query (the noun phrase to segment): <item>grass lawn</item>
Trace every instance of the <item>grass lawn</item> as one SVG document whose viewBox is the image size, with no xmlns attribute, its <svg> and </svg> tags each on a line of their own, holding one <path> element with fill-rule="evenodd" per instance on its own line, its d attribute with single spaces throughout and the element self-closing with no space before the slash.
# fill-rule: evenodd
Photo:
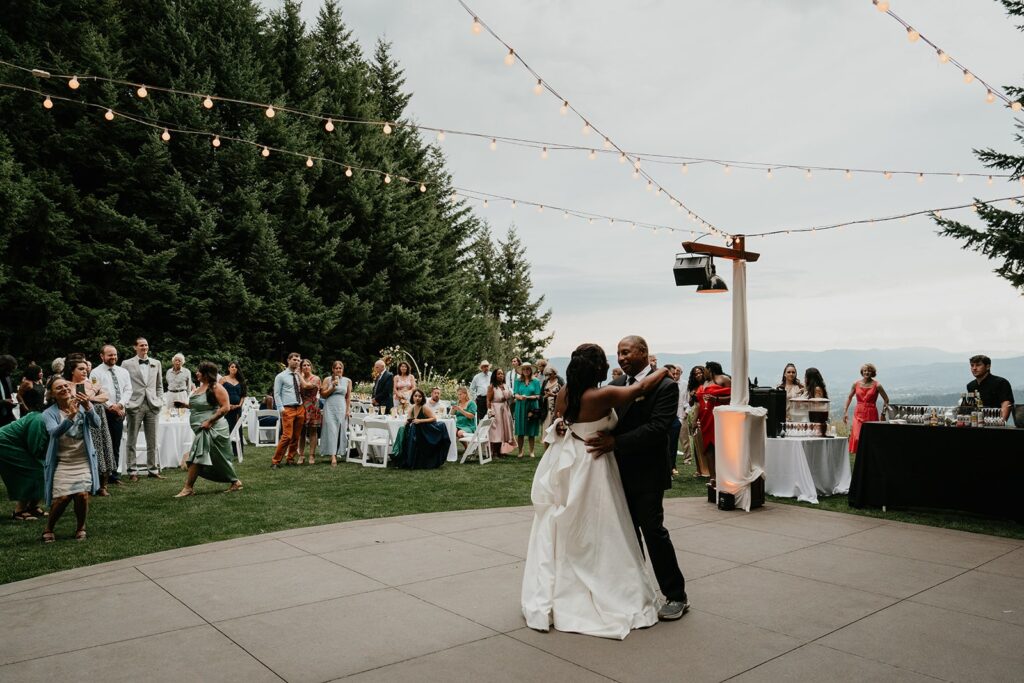
<svg viewBox="0 0 1024 683">
<path fill-rule="evenodd" d="M 225 495 L 218 493 L 227 486 L 198 480 L 196 497 L 174 499 L 185 478 L 184 470 L 165 470 L 166 481 L 142 479 L 138 483 L 112 488 L 112 497 L 92 499 L 88 523 L 89 539 L 83 543 L 73 542 L 74 520 L 70 508 L 56 529 L 58 542 L 44 546 L 39 540 L 44 522 L 15 522 L 9 518 L 10 503 L 0 517 L 0 584 L 52 572 L 180 547 L 281 530 L 353 520 L 440 511 L 528 505 L 533 474 L 538 460 L 506 458 L 485 466 L 449 464 L 438 470 L 418 471 L 367 469 L 352 463 L 332 468 L 322 460 L 317 465 L 268 469 L 273 449 L 249 447 L 237 470 L 246 488 L 241 492 Z M 987 519 L 951 512 L 889 512 L 849 509 L 845 495 L 822 499 L 818 508 L 1024 539 L 1024 527 L 1014 522 Z M 667 497 L 705 496 L 704 482 L 693 478 L 693 468 L 685 465 Z M 793 500 L 771 498 L 773 502 L 807 506 Z"/>
</svg>

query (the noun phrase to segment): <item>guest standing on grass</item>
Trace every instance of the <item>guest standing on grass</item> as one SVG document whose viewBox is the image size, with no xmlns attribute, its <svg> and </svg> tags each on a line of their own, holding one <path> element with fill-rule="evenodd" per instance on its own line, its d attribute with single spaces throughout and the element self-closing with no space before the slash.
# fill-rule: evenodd
<svg viewBox="0 0 1024 683">
<path fill-rule="evenodd" d="M 399 413 L 404 415 L 408 409 L 412 392 L 417 388 L 417 382 L 416 377 L 412 374 L 410 364 L 405 361 L 401 361 L 397 366 L 395 375 L 393 381 L 393 405 L 398 407 Z"/>
<path fill-rule="evenodd" d="M 101 365 L 94 367 L 90 374 L 90 379 L 101 387 L 110 398 L 103 406 L 108 430 L 115 459 L 115 467 L 108 475 L 108 484 L 121 485 L 119 470 L 120 450 L 124 429 L 126 407 L 130 402 L 132 395 L 132 382 L 126 369 L 117 365 L 118 353 L 117 348 L 110 344 L 102 346 L 100 354 Z"/>
<path fill-rule="evenodd" d="M 890 402 L 883 387 L 875 378 L 877 374 L 877 368 L 871 363 L 866 363 L 860 367 L 861 380 L 853 384 L 844 406 L 843 424 L 848 422 L 848 412 L 851 401 L 856 397 L 857 402 L 854 413 L 854 421 L 851 429 L 849 441 L 849 452 L 854 455 L 857 451 L 860 432 L 863 422 L 879 421 L 879 414 L 876 403 L 879 395 L 884 399 L 883 412 Z"/>
<path fill-rule="evenodd" d="M 375 412 L 389 413 L 394 405 L 394 375 L 388 370 L 384 360 L 380 359 L 375 362 L 373 369 L 373 375 L 374 379 L 371 402 L 375 408 Z"/>
<path fill-rule="evenodd" d="M 528 438 L 529 450 L 529 457 L 535 458 L 535 438 L 539 434 L 540 420 L 539 402 L 541 397 L 541 382 L 533 377 L 533 366 L 529 363 L 524 363 L 520 369 L 520 375 L 514 382 L 514 414 L 515 432 L 519 458 L 524 457 L 524 443 Z"/>
<path fill-rule="evenodd" d="M 46 503 L 50 506 L 50 515 L 42 539 L 45 544 L 55 541 L 54 528 L 68 506 L 73 500 L 76 519 L 75 540 L 86 540 L 86 523 L 90 495 L 98 491 L 99 477 L 96 457 L 91 434 L 100 424 L 96 409 L 85 395 L 76 394 L 74 385 L 61 377 L 50 382 L 49 391 L 55 402 L 43 413 L 44 423 L 50 440 L 44 467 L 44 490 Z"/>
<path fill-rule="evenodd" d="M 242 404 L 247 395 L 247 387 L 242 370 L 238 361 L 231 361 L 228 365 L 227 375 L 221 377 L 219 382 L 228 394 L 230 410 L 225 417 L 230 432 L 233 432 L 236 424 L 240 418 Z"/>
<path fill-rule="evenodd" d="M 479 372 L 473 377 L 469 387 L 470 398 L 476 403 L 476 414 L 483 417 L 487 412 L 487 395 L 490 384 L 491 374 L 489 361 L 483 359 L 479 366 Z"/>
<path fill-rule="evenodd" d="M 335 359 L 331 367 L 331 376 L 323 378 L 320 389 L 320 395 L 324 401 L 322 430 L 320 446 L 322 455 L 331 457 L 331 466 L 336 466 L 338 456 L 345 457 L 348 452 L 348 441 L 347 430 L 351 412 L 351 382 L 344 374 L 344 362 Z"/>
<path fill-rule="evenodd" d="M 211 481 L 231 484 L 226 492 L 240 491 L 243 487 L 231 464 L 230 431 L 224 418 L 231 408 L 227 392 L 217 381 L 219 370 L 218 365 L 204 360 L 198 367 L 197 374 L 200 383 L 189 396 L 189 418 L 194 437 L 187 461 L 188 472 L 185 484 L 175 499 L 195 495 L 194 484 L 199 476 Z"/>
<path fill-rule="evenodd" d="M 277 469 L 285 457 L 287 465 L 294 465 L 298 449 L 299 439 L 305 419 L 305 412 L 302 405 L 299 369 L 301 357 L 296 351 L 287 356 L 287 367 L 275 377 L 273 393 L 275 404 L 279 410 L 281 423 L 280 436 L 271 465 L 271 469 Z"/>
<path fill-rule="evenodd" d="M 491 380 L 487 395 L 488 411 L 493 418 L 490 429 L 489 440 L 493 457 L 499 457 L 512 451 L 516 448 L 511 412 L 509 405 L 513 395 L 512 391 L 506 385 L 505 372 L 499 368 L 492 373 Z"/>
<path fill-rule="evenodd" d="M 162 408 L 163 380 L 160 361 L 149 357 L 149 342 L 143 337 L 137 337 L 135 344 L 136 355 L 124 361 L 122 366 L 128 373 L 132 383 L 131 399 L 126 407 L 127 417 L 127 470 L 133 483 L 138 480 L 136 446 L 140 429 L 144 429 L 148 477 L 158 479 L 164 478 L 160 473 L 158 446 L 158 430 L 159 416 Z"/>
<path fill-rule="evenodd" d="M 809 367 L 805 372 L 803 398 L 814 399 L 828 398 L 827 389 L 823 378 L 820 372 L 817 368 Z"/>
<path fill-rule="evenodd" d="M 12 519 L 18 521 L 35 520 L 44 515 L 39 503 L 44 497 L 44 465 L 49 439 L 43 419 L 43 397 L 38 391 L 25 394 L 24 399 L 27 410 L 19 420 L 0 428 L 0 476 L 5 486 L 9 500 L 16 501 Z"/>
<path fill-rule="evenodd" d="M 185 365 L 185 358 L 183 354 L 177 353 L 172 357 L 171 366 L 166 372 L 165 377 L 167 384 L 164 399 L 167 406 L 174 407 L 174 403 L 188 404 L 190 394 L 195 387 L 192 377 L 192 373 Z"/>
<path fill-rule="evenodd" d="M 96 379 L 90 379 L 92 368 L 91 363 L 80 354 L 67 356 L 63 377 L 68 380 L 77 388 L 81 385 L 91 403 L 95 406 L 100 425 L 91 432 L 100 478 L 100 484 L 96 496 L 107 498 L 110 494 L 107 488 L 108 481 L 117 471 L 119 453 L 114 452 L 111 434 L 106 422 L 105 405 L 111 401 L 109 395 Z"/>
<path fill-rule="evenodd" d="M 43 370 L 37 365 L 31 363 L 22 371 L 22 378 L 16 391 L 17 402 L 22 416 L 29 414 L 32 410 L 24 398 L 25 394 L 32 392 L 38 394 L 40 401 L 44 401 L 45 391 L 45 387 L 43 383 Z"/>
<path fill-rule="evenodd" d="M 314 374 L 311 360 L 303 359 L 300 366 L 300 388 L 304 418 L 304 424 L 299 443 L 299 464 L 304 465 L 306 461 L 305 456 L 307 441 L 310 447 L 309 464 L 315 464 L 315 459 L 322 422 L 322 415 L 320 407 L 320 391 L 321 379 Z"/>
</svg>

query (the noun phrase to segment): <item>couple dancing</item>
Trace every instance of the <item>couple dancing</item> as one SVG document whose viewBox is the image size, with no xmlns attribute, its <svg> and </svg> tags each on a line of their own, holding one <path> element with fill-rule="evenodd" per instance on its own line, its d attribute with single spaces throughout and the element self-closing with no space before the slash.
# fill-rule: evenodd
<svg viewBox="0 0 1024 683">
<path fill-rule="evenodd" d="M 677 620 L 689 610 L 684 581 L 669 534 L 663 525 L 663 494 L 671 485 L 671 461 L 668 456 L 669 429 L 676 415 L 679 388 L 663 368 L 651 371 L 646 341 L 635 335 L 620 340 L 616 355 L 625 375 L 600 388 L 610 369 L 603 349 L 595 344 L 583 344 L 573 352 L 566 374 L 567 385 L 557 395 L 556 412 L 561 418 L 547 431 L 547 448 L 535 474 L 531 496 L 535 511 L 522 587 L 522 608 L 528 627 L 545 632 L 549 628 L 623 640 L 632 629 L 649 627 L 659 620 Z M 641 535 L 666 602 L 661 606 L 645 566 L 640 541 Z"/>
</svg>

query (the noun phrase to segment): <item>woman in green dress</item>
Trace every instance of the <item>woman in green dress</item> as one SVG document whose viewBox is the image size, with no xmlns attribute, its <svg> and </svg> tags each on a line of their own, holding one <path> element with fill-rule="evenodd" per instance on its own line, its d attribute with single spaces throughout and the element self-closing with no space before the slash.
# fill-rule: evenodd
<svg viewBox="0 0 1024 683">
<path fill-rule="evenodd" d="M 44 406 L 42 393 L 27 390 L 19 399 L 27 413 L 17 421 L 0 428 L 0 476 L 7 490 L 9 500 L 16 501 L 12 519 L 20 521 L 35 520 L 44 514 L 38 503 L 44 498 L 44 465 L 49 439 L 42 413 Z"/>
<path fill-rule="evenodd" d="M 457 390 L 458 401 L 451 406 L 451 414 L 454 415 L 456 422 L 456 437 L 461 438 L 469 434 L 475 433 L 476 427 L 476 402 L 470 401 L 468 389 L 460 385 Z"/>
<path fill-rule="evenodd" d="M 179 498 L 195 495 L 194 485 L 198 476 L 216 482 L 231 483 L 228 492 L 242 490 L 242 485 L 231 464 L 230 432 L 224 416 L 230 411 L 230 403 L 227 391 L 217 381 L 219 370 L 217 365 L 207 360 L 199 364 L 197 372 L 200 385 L 189 395 L 190 425 L 194 433 L 194 439 L 187 461 L 189 465 L 187 479 L 183 489 L 174 497 Z"/>
<path fill-rule="evenodd" d="M 541 397 L 541 388 L 540 381 L 534 378 L 532 364 L 525 363 L 520 366 L 520 373 L 514 380 L 514 428 L 518 449 L 518 457 L 523 458 L 524 438 L 528 438 L 531 458 L 535 457 L 535 438 L 539 433 L 540 422 L 539 417 L 539 401 Z"/>
</svg>

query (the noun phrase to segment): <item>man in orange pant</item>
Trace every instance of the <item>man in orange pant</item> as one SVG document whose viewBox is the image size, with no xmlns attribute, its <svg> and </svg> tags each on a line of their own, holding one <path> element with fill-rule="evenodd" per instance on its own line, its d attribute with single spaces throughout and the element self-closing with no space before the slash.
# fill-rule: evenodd
<svg viewBox="0 0 1024 683">
<path fill-rule="evenodd" d="M 276 405 L 280 411 L 281 428 L 279 442 L 272 460 L 271 469 L 277 469 L 287 452 L 287 465 L 294 465 L 298 449 L 298 443 L 305 419 L 305 413 L 302 404 L 300 387 L 302 380 L 299 374 L 301 358 L 300 353 L 292 352 L 287 357 L 287 368 L 275 377 L 273 393 Z"/>
</svg>

